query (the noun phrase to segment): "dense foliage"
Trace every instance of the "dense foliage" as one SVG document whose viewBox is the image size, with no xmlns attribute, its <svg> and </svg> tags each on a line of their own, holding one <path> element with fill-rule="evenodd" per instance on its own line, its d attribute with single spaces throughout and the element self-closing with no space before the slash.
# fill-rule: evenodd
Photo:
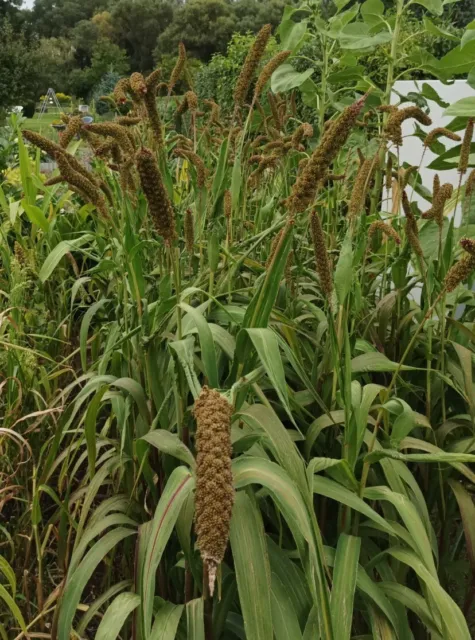
<svg viewBox="0 0 475 640">
<path fill-rule="evenodd" d="M 120 640 L 360 640 L 368 638 L 470 640 L 474 632 L 475 564 L 475 411 L 474 370 L 475 176 L 473 148 L 475 98 L 464 99 L 446 109 L 454 119 L 447 129 L 432 129 L 430 106 L 441 99 L 425 87 L 413 97 L 419 104 L 388 104 L 405 52 L 399 41 L 410 3 L 398 0 L 393 15 L 371 0 L 372 11 L 347 9 L 325 18 L 311 3 L 285 9 L 277 45 L 267 24 L 249 45 L 233 88 L 234 109 L 227 116 L 216 102 L 198 98 L 188 81 L 184 46 L 170 75 L 134 73 L 119 80 L 107 100 L 115 111 L 115 120 L 86 125 L 79 116 L 64 117 L 66 127 L 56 142 L 26 128 L 23 119 L 13 116 L 8 131 L 8 172 L 0 190 L 0 635 L 5 640 L 29 638 Z M 469 35 L 439 60 L 417 51 L 420 68 L 445 79 L 456 68 L 468 74 L 474 42 Z M 403 136 L 415 134 L 438 155 L 432 166 L 440 172 L 432 185 L 423 184 L 419 167 L 399 164 Z M 391 42 L 384 83 L 374 81 L 360 61 Z M 320 79 L 297 67 L 304 43 L 319 41 Z M 297 97 L 312 111 L 313 126 L 299 117 Z M 446 168 L 458 168 L 458 184 L 446 184 Z M 334 90 L 335 73 L 346 74 L 345 89 Z M 44 160 L 57 162 L 53 175 L 39 171 Z M 460 226 L 453 219 L 458 204 L 463 211 Z"/>
</svg>

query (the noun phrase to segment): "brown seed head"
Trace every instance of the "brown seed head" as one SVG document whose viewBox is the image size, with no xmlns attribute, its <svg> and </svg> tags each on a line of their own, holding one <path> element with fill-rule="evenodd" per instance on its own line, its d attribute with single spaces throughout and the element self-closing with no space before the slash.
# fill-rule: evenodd
<svg viewBox="0 0 475 640">
<path fill-rule="evenodd" d="M 363 160 L 357 173 L 351 195 L 348 211 L 348 217 L 351 219 L 361 214 L 364 208 L 366 197 L 370 183 L 377 166 L 377 156 Z"/>
<path fill-rule="evenodd" d="M 169 245 L 176 237 L 174 213 L 170 200 L 163 184 L 162 177 L 156 159 L 153 153 L 150 149 L 143 147 L 138 152 L 136 156 L 137 168 L 144 193 L 148 202 L 150 215 L 159 235 L 163 237 Z"/>
<path fill-rule="evenodd" d="M 407 239 L 413 250 L 421 259 L 425 258 L 419 238 L 419 232 L 416 219 L 412 210 L 406 191 L 402 191 L 402 203 L 403 209 L 406 219 L 406 233 Z"/>
<path fill-rule="evenodd" d="M 149 91 L 144 97 L 144 103 L 150 127 L 156 147 L 159 149 L 163 148 L 163 142 L 162 123 L 157 106 L 156 91 Z"/>
<path fill-rule="evenodd" d="M 466 173 L 469 164 L 470 152 L 474 129 L 474 122 L 471 118 L 468 122 L 467 126 L 465 130 L 463 141 L 461 146 L 460 157 L 459 161 L 458 170 L 462 175 Z"/>
<path fill-rule="evenodd" d="M 276 69 L 288 58 L 292 51 L 283 51 L 278 53 L 265 65 L 260 74 L 256 83 L 254 92 L 254 96 L 253 100 L 254 102 L 258 100 L 265 86 Z"/>
<path fill-rule="evenodd" d="M 109 219 L 109 215 L 106 202 L 102 193 L 98 186 L 87 178 L 82 173 L 78 172 L 70 162 L 71 157 L 63 151 L 55 153 L 55 158 L 62 177 L 71 187 L 81 195 L 84 195 L 90 202 L 94 204 L 99 212 L 105 219 Z"/>
<path fill-rule="evenodd" d="M 463 257 L 451 267 L 446 276 L 444 282 L 444 287 L 447 292 L 452 292 L 461 283 L 468 278 L 475 269 L 475 256 L 470 254 Z"/>
<path fill-rule="evenodd" d="M 81 116 L 72 116 L 69 120 L 66 128 L 60 136 L 60 146 L 65 150 L 71 141 L 80 131 L 83 124 Z"/>
<path fill-rule="evenodd" d="M 391 238 L 399 245 L 401 242 L 400 236 L 392 226 L 380 220 L 377 220 L 370 224 L 368 231 L 368 242 L 372 242 L 371 241 L 375 233 L 378 231 L 382 232 L 386 236 Z"/>
<path fill-rule="evenodd" d="M 194 244 L 194 222 L 192 210 L 188 208 L 185 213 L 184 222 L 184 230 L 185 244 L 187 252 L 192 256 Z"/>
<path fill-rule="evenodd" d="M 203 562 L 208 568 L 210 594 L 213 594 L 217 567 L 222 561 L 227 547 L 234 496 L 233 477 L 231 467 L 231 452 L 230 425 L 233 408 L 225 398 L 217 391 L 204 386 L 195 404 L 194 413 L 197 425 L 196 438 L 197 459 L 195 505 L 195 528 L 197 536 L 197 543 Z"/>
<path fill-rule="evenodd" d="M 127 128 L 116 123 L 112 122 L 104 122 L 100 123 L 93 123 L 85 126 L 86 130 L 96 133 L 103 136 L 110 136 L 116 140 L 126 158 L 131 158 L 134 153 L 134 147 L 128 133 Z"/>
<path fill-rule="evenodd" d="M 113 91 L 113 97 L 116 103 L 120 105 L 126 103 L 128 99 L 127 97 L 127 93 L 130 89 L 130 82 L 128 78 L 121 78 L 117 83 Z"/>
<path fill-rule="evenodd" d="M 298 126 L 292 135 L 291 140 L 292 145 L 294 148 L 298 148 L 304 138 L 308 138 L 312 137 L 313 133 L 313 127 L 308 123 L 304 123 Z"/>
<path fill-rule="evenodd" d="M 237 108 L 241 107 L 244 103 L 254 74 L 264 53 L 272 31 L 272 26 L 269 24 L 263 26 L 257 35 L 255 40 L 248 53 L 242 68 L 234 90 L 234 102 Z"/>
<path fill-rule="evenodd" d="M 124 126 L 133 126 L 139 124 L 142 120 L 138 117 L 124 116 L 119 116 L 115 118 L 114 122 L 119 125 Z"/>
<path fill-rule="evenodd" d="M 141 96 L 147 93 L 147 86 L 143 75 L 138 72 L 134 72 L 130 77 L 130 87 L 134 94 Z"/>
<path fill-rule="evenodd" d="M 232 198 L 231 193 L 229 190 L 225 190 L 224 195 L 224 214 L 227 219 L 230 219 L 232 211 Z"/>
<path fill-rule="evenodd" d="M 430 147 L 434 140 L 440 137 L 446 137 L 451 140 L 455 141 L 459 141 L 462 139 L 459 135 L 444 127 L 437 127 L 430 131 L 426 137 L 424 141 L 424 147 Z"/>
<path fill-rule="evenodd" d="M 443 227 L 444 217 L 444 209 L 446 201 L 451 198 L 453 191 L 453 185 L 446 183 L 437 190 L 435 197 L 433 197 L 432 206 L 429 210 L 423 213 L 422 218 L 435 220 L 439 227 Z"/>
<path fill-rule="evenodd" d="M 176 84 L 180 79 L 184 68 L 186 63 L 187 56 L 186 55 L 186 50 L 184 45 L 181 41 L 178 46 L 178 56 L 177 61 L 172 71 L 168 84 L 168 95 L 171 95 L 171 93 Z"/>
<path fill-rule="evenodd" d="M 149 74 L 145 80 L 146 90 L 156 94 L 159 82 L 161 75 L 161 68 L 157 68 Z"/>
<path fill-rule="evenodd" d="M 468 253 L 473 256 L 475 256 L 475 240 L 467 237 L 463 237 L 460 241 L 460 244 L 464 250 Z"/>
<path fill-rule="evenodd" d="M 387 136 L 395 145 L 400 146 L 402 145 L 402 123 L 408 119 L 413 118 L 422 124 L 428 126 L 432 124 L 432 119 L 417 106 L 410 106 L 402 109 L 391 110 L 385 129 L 385 132 Z"/>
<path fill-rule="evenodd" d="M 465 196 L 467 197 L 471 196 L 474 190 L 475 186 L 475 169 L 472 169 L 472 170 L 469 175 L 465 184 Z"/>
<path fill-rule="evenodd" d="M 292 189 L 288 202 L 291 215 L 305 210 L 307 206 L 311 204 L 315 197 L 321 181 L 324 177 L 330 165 L 346 141 L 368 95 L 364 96 L 345 109 L 324 134 L 319 144 L 313 153 L 304 169 L 298 177 Z"/>
</svg>

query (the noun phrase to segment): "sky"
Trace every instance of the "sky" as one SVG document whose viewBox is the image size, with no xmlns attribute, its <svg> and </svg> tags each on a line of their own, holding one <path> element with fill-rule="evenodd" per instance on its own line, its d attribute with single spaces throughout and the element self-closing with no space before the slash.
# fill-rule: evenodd
<svg viewBox="0 0 475 640">
<path fill-rule="evenodd" d="M 24 0 L 23 2 L 23 6 L 26 8 L 31 8 L 34 4 L 34 0 Z"/>
</svg>

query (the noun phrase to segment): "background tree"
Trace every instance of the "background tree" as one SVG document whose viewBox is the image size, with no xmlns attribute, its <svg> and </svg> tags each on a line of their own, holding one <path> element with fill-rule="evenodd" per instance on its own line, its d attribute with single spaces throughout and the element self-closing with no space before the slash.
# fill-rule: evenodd
<svg viewBox="0 0 475 640">
<path fill-rule="evenodd" d="M 255 33 L 265 24 L 269 23 L 276 27 L 280 23 L 285 5 L 285 0 L 238 0 L 232 4 L 236 18 L 237 30 L 241 33 L 246 33 L 249 31 Z"/>
<path fill-rule="evenodd" d="M 35 99 L 35 80 L 37 72 L 37 60 L 35 55 L 38 43 L 27 38 L 24 31 L 15 31 L 9 19 L 5 18 L 0 23 L 0 111 L 15 105 L 23 105 Z"/>
<path fill-rule="evenodd" d="M 232 6 L 223 0 L 190 0 L 177 9 L 172 22 L 158 39 L 157 48 L 155 52 L 155 56 L 175 51 L 180 41 L 184 43 L 190 55 L 205 61 L 210 59 L 213 53 L 225 51 L 227 43 L 237 26 L 235 13 Z"/>
<path fill-rule="evenodd" d="M 164 0 L 136 0 L 132 2 L 128 0 L 120 0 L 112 5 L 111 18 L 118 44 L 125 49 L 129 57 L 130 65 L 133 70 L 147 71 L 153 68 L 153 52 L 158 38 L 172 22 L 174 15 L 174 3 Z"/>
</svg>

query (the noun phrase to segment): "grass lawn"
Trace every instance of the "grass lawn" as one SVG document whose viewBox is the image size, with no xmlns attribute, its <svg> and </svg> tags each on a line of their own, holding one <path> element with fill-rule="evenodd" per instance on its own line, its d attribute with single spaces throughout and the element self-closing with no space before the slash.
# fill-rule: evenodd
<svg viewBox="0 0 475 640">
<path fill-rule="evenodd" d="M 53 140 L 58 140 L 58 132 L 51 126 L 52 122 L 59 119 L 59 114 L 55 112 L 56 113 L 45 113 L 39 118 L 37 113 L 33 118 L 29 118 L 24 122 L 23 127 L 39 133 Z"/>
</svg>

